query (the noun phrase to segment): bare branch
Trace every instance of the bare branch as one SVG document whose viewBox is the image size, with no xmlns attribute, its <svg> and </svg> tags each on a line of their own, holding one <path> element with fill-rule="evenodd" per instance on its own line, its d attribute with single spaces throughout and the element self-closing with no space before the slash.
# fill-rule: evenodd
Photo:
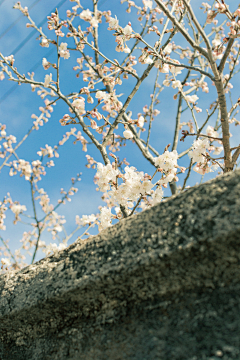
<svg viewBox="0 0 240 360">
<path fill-rule="evenodd" d="M 20 266 L 19 266 L 17 261 L 15 257 L 11 251 L 8 245 L 2 237 L 1 235 L 0 238 L 0 239 L 4 245 L 11 257 L 18 268 L 20 268 Z"/>
<path fill-rule="evenodd" d="M 177 28 L 189 43 L 193 48 L 199 51 L 202 55 L 208 59 L 209 57 L 207 52 L 203 49 L 195 42 L 184 28 L 171 13 L 168 9 L 164 4 L 163 2 L 159 0 L 155 0 L 155 1 L 160 8 L 171 21 Z"/>
<path fill-rule="evenodd" d="M 184 4 L 188 11 L 191 17 L 194 24 L 201 35 L 207 47 L 208 51 L 208 57 L 207 57 L 210 63 L 214 63 L 211 47 L 211 45 L 208 38 L 207 37 L 202 27 L 199 23 L 194 13 L 190 4 L 190 2 L 188 2 L 185 0 L 183 0 Z"/>
<path fill-rule="evenodd" d="M 196 71 L 208 77 L 213 81 L 215 80 L 213 76 L 207 72 L 203 70 L 198 67 L 195 67 L 190 65 L 182 64 L 184 63 L 177 64 L 173 62 L 166 59 L 157 52 L 155 48 L 148 44 L 145 40 L 141 39 L 141 40 L 147 47 L 151 49 L 153 53 L 150 55 L 153 55 L 160 59 L 162 62 L 175 67 L 186 68 L 186 69 Z"/>
<path fill-rule="evenodd" d="M 223 56 L 221 60 L 220 64 L 218 68 L 218 70 L 220 74 L 222 73 L 227 59 L 231 50 L 232 46 L 234 42 L 234 38 L 230 38 L 228 42 L 228 44 Z"/>
<path fill-rule="evenodd" d="M 128 97 L 118 115 L 111 126 L 108 132 L 103 141 L 102 146 L 105 147 L 109 140 L 109 139 L 112 135 L 114 130 L 118 124 L 121 120 L 122 116 L 125 115 L 125 112 L 132 99 L 137 92 L 140 86 L 145 79 L 149 74 L 154 64 L 150 64 L 144 72 L 140 79 L 138 79 L 138 80 L 130 95 Z"/>
<path fill-rule="evenodd" d="M 73 34 L 74 35 L 80 38 L 82 42 L 89 46 L 89 47 L 101 56 L 110 63 L 115 66 L 122 70 L 124 72 L 126 72 L 130 74 L 137 79 L 139 79 L 139 77 L 133 72 L 123 67 L 117 62 L 115 62 L 111 60 L 108 58 L 94 46 L 92 45 L 75 29 L 69 20 L 68 21 L 69 29 Z"/>
<path fill-rule="evenodd" d="M 98 54 L 99 49 L 98 42 L 98 27 L 94 27 L 93 33 L 94 43 L 95 47 L 98 51 L 96 51 L 95 52 L 95 62 L 97 66 L 99 63 L 99 52 Z M 93 0 L 93 5 L 94 17 L 97 18 L 97 0 Z"/>
<path fill-rule="evenodd" d="M 185 189 L 186 185 L 186 183 L 190 175 L 192 167 L 194 164 L 193 165 L 193 161 L 191 158 L 190 162 L 187 175 L 184 180 L 183 185 L 181 191 L 181 192 Z"/>
<path fill-rule="evenodd" d="M 59 36 L 57 36 L 57 91 L 59 91 L 59 71 L 60 61 L 59 46 Z"/>
<path fill-rule="evenodd" d="M 30 184 L 31 188 L 31 196 L 33 209 L 34 215 L 34 220 L 35 220 L 38 233 L 37 241 L 35 247 L 34 252 L 32 258 L 31 264 L 33 264 L 33 263 L 35 259 L 38 248 L 40 238 L 42 229 L 41 230 L 40 223 L 39 221 L 38 221 L 36 209 L 35 203 L 35 199 L 34 196 L 35 192 L 33 186 L 33 182 L 34 176 L 31 176 Z"/>
<path fill-rule="evenodd" d="M 158 78 L 159 74 L 159 70 L 158 70 L 156 78 L 154 84 L 153 95 L 151 99 L 151 103 L 149 108 L 150 110 L 150 115 L 149 124 L 147 140 L 146 148 L 148 148 L 149 144 L 151 128 L 152 124 L 153 116 L 153 107 L 155 99 L 154 97 L 156 92 Z"/>
<path fill-rule="evenodd" d="M 236 164 L 238 158 L 240 154 L 240 144 L 236 149 L 232 157 L 233 165 L 235 165 L 235 162 Z"/>
</svg>

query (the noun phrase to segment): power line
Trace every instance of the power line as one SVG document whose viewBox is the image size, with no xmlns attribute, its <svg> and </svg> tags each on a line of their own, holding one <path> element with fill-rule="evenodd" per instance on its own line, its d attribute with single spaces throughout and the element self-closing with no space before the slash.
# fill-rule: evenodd
<svg viewBox="0 0 240 360">
<path fill-rule="evenodd" d="M 26 39 L 19 44 L 13 51 L 11 54 L 15 55 L 31 38 L 35 33 L 35 30 L 33 30 Z M 18 86 L 18 84 L 14 84 L 0 99 L 0 104 L 6 99 L 7 99 L 10 94 L 14 91 L 15 91 Z M 43 60 L 39 60 L 30 70 L 30 72 L 33 71 L 41 65 L 42 61 Z M 66 1 L 67 0 L 61 0 L 57 5 L 57 6 L 52 9 L 51 13 L 54 12 L 56 7 L 60 8 Z M 39 27 L 43 25 L 46 21 L 46 16 L 37 26 Z M 53 48 L 48 52 L 46 56 L 50 56 L 53 52 L 55 49 Z M 4 1 L 6 0 L 2 0 L 2 3 L 0 3 L 0 6 Z M 39 0 L 35 1 L 37 2 L 41 1 Z M 34 3 L 32 6 L 33 7 Z"/>
<path fill-rule="evenodd" d="M 99 2 L 99 8 L 100 8 L 100 6 L 102 6 L 107 0 L 104 0 L 101 2 L 101 0 L 100 0 L 100 2 Z M 101 3 L 101 4 L 100 4 Z"/>
<path fill-rule="evenodd" d="M 1 1 L 0 2 L 0 7 L 5 1 L 7 0 L 3 0 Z"/>
<path fill-rule="evenodd" d="M 19 45 L 15 48 L 11 54 L 14 55 L 32 38 L 36 32 L 36 30 L 33 30 Z M 54 12 L 57 6 L 57 8 L 59 8 L 67 1 L 65 0 L 63 0 L 59 2 L 56 7 L 53 8 L 50 13 Z M 38 27 L 42 26 L 46 21 L 46 17 L 44 17 L 44 19 L 36 26 Z"/>
<path fill-rule="evenodd" d="M 29 41 L 35 32 L 36 31 L 32 31 L 29 35 L 22 43 L 17 46 L 12 53 L 14 55 Z M 18 86 L 18 84 L 14 84 L 0 99 L 0 105 Z M 42 61 L 43 60 L 40 60 L 29 70 L 30 72 L 35 70 L 36 69 L 41 65 Z M 66 0 L 63 0 L 59 2 L 59 4 L 50 12 L 53 13 L 56 7 L 58 8 L 62 6 Z M 48 57 L 52 54 L 55 49 L 51 49 L 46 55 L 46 57 Z M 44 22 L 46 22 L 46 16 L 43 21 L 39 24 L 37 25 L 38 27 L 42 25 L 43 25 Z M 103 5 L 107 0 L 103 0 L 101 3 L 101 0 L 100 0 L 101 4 L 99 2 L 99 7 Z M 36 3 L 40 1 L 41 0 L 37 0 L 32 6 L 33 7 Z M 6 0 L 2 0 L 2 2 L 0 2 L 0 6 L 4 1 Z M 0 40 L 2 36 L 3 35 L 0 35 Z M 19 19 L 20 18 L 16 19 L 19 20 Z"/>
<path fill-rule="evenodd" d="M 23 19 L 21 18 L 25 16 L 23 14 L 21 15 L 11 24 L 9 26 L 4 32 L 3 31 L 1 35 L 0 33 L 0 39 L 4 36 L 5 36 L 7 32 L 8 32 L 18 23 L 20 19 Z M 41 0 L 37 0 L 29 7 L 29 11 L 30 10 Z M 6 0 L 2 0 L 2 2 L 0 4 L 1 7 L 1 4 Z"/>
<path fill-rule="evenodd" d="M 17 83 L 13 85 L 0 99 L 0 105 L 13 91 L 17 90 L 15 89 L 19 86 Z M 40 60 L 28 71 L 31 72 L 35 70 L 42 64 L 42 60 Z M 46 55 L 46 57 L 49 57 L 55 50 L 55 48 L 52 48 Z"/>
</svg>

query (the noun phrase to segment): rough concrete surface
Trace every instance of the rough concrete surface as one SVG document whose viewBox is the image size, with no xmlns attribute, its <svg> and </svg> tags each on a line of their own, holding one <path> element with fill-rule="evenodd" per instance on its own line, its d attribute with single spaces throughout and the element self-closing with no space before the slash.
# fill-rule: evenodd
<svg viewBox="0 0 240 360">
<path fill-rule="evenodd" d="M 74 243 L 66 249 L 52 256 L 46 258 L 17 272 L 11 272 L 0 277 L 0 360 L 63 360 L 67 359 L 86 360 L 225 360 L 240 359 L 240 174 L 238 170 L 190 189 L 162 203 L 131 218 L 126 219 L 94 236 L 84 241 Z"/>
</svg>

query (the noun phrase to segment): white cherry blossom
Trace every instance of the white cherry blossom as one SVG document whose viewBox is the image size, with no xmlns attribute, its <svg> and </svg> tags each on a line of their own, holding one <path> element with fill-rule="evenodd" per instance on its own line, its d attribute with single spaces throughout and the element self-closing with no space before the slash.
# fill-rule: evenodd
<svg viewBox="0 0 240 360">
<path fill-rule="evenodd" d="M 77 214 L 76 219 L 76 224 L 81 226 L 85 226 L 95 222 L 96 220 L 96 216 L 93 214 L 89 215 L 84 215 L 80 218 Z"/>
<path fill-rule="evenodd" d="M 48 87 L 52 81 L 52 73 L 45 75 L 44 83 L 44 87 Z"/>
<path fill-rule="evenodd" d="M 25 205 L 15 204 L 14 203 L 11 207 L 11 211 L 16 215 L 18 215 L 23 211 L 27 211 L 27 209 Z"/>
<path fill-rule="evenodd" d="M 164 52 L 166 55 L 170 55 L 172 51 L 172 47 L 173 47 L 171 43 L 170 43 L 164 48 Z"/>
<path fill-rule="evenodd" d="M 176 81 L 172 81 L 172 85 L 173 89 L 179 88 L 180 90 L 182 87 L 181 81 L 177 80 Z"/>
<path fill-rule="evenodd" d="M 86 21 L 90 21 L 92 18 L 92 14 L 90 10 L 88 8 L 87 10 L 83 10 L 80 14 L 79 17 L 84 20 Z"/>
<path fill-rule="evenodd" d="M 221 146 L 219 147 L 215 147 L 215 149 L 213 153 L 214 155 L 218 155 L 223 151 L 223 147 Z"/>
<path fill-rule="evenodd" d="M 112 18 L 111 16 L 109 23 L 109 28 L 112 29 L 117 30 L 117 29 L 119 26 L 119 22 L 115 14 L 115 18 Z"/>
<path fill-rule="evenodd" d="M 47 254 L 45 255 L 50 255 L 51 253 L 55 253 L 64 249 L 67 247 L 64 243 L 60 243 L 58 246 L 56 243 L 50 243 L 50 244 L 46 246 L 46 247 L 41 250 L 45 253 Z"/>
<path fill-rule="evenodd" d="M 151 197 L 150 202 L 153 204 L 151 205 L 155 205 L 160 202 L 161 202 L 162 199 L 164 194 L 163 195 L 163 191 L 160 185 L 153 193 Z"/>
<path fill-rule="evenodd" d="M 102 207 L 100 211 L 100 220 L 101 228 L 103 228 L 103 229 L 110 226 L 111 225 L 111 221 L 112 217 L 111 209 L 106 207 Z"/>
<path fill-rule="evenodd" d="M 62 58 L 67 59 L 70 57 L 69 49 L 68 51 L 67 48 L 68 44 L 66 43 L 64 43 L 62 42 L 59 47 L 59 51 L 60 57 L 64 57 Z"/>
<path fill-rule="evenodd" d="M 165 171 L 171 170 L 175 168 L 177 165 L 178 154 L 176 150 L 170 152 L 167 150 L 161 155 L 156 158 L 155 159 L 155 165 L 160 167 L 161 168 Z"/>
<path fill-rule="evenodd" d="M 185 96 L 187 101 L 190 103 L 194 103 L 192 104 L 196 103 L 196 101 L 200 98 L 196 95 L 189 95 Z"/>
<path fill-rule="evenodd" d="M 95 18 L 97 17 L 93 17 L 90 21 L 90 24 L 95 28 L 99 27 L 98 26 L 98 22 L 99 23 L 97 19 Z"/>
<path fill-rule="evenodd" d="M 11 261 L 7 258 L 1 258 L 1 264 L 6 266 L 10 266 L 11 265 Z"/>
<path fill-rule="evenodd" d="M 152 0 L 142 0 L 143 3 L 145 7 L 149 8 L 151 11 L 153 3 Z"/>
<path fill-rule="evenodd" d="M 42 38 L 41 45 L 43 47 L 49 47 L 49 44 L 47 39 L 46 38 Z"/>
<path fill-rule="evenodd" d="M 205 163 L 206 162 L 205 160 L 206 158 L 201 154 L 204 154 L 205 155 L 208 148 L 210 144 L 208 139 L 204 138 L 203 140 L 201 139 L 196 140 L 193 142 L 192 149 L 188 152 L 189 157 L 193 159 L 193 162 L 201 163 Z"/>
<path fill-rule="evenodd" d="M 144 125 L 144 117 L 142 115 L 138 118 L 137 125 L 142 128 Z"/>
<path fill-rule="evenodd" d="M 209 136 L 211 136 L 214 140 L 214 138 L 218 138 L 219 137 L 219 133 L 218 135 L 217 131 L 215 131 L 213 127 L 209 125 L 206 130 L 206 134 Z"/>
<path fill-rule="evenodd" d="M 123 29 L 124 36 L 125 35 L 130 36 L 132 33 L 132 27 L 130 25 L 126 25 Z"/>
<path fill-rule="evenodd" d="M 104 91 L 99 91 L 101 90 L 97 91 L 95 97 L 98 99 L 106 101 L 109 100 L 110 96 L 111 95 Z"/>
<path fill-rule="evenodd" d="M 45 70 L 47 70 L 50 66 L 50 65 L 46 58 L 43 58 L 42 61 L 42 65 Z"/>
<path fill-rule="evenodd" d="M 127 130 L 129 129 L 125 130 L 123 133 L 123 136 L 127 139 L 132 139 L 133 137 L 133 132 L 132 134 L 131 130 Z"/>
<path fill-rule="evenodd" d="M 86 113 L 85 108 L 85 99 L 82 97 L 75 99 L 72 104 L 73 107 L 75 108 L 79 115 L 82 115 Z"/>
</svg>

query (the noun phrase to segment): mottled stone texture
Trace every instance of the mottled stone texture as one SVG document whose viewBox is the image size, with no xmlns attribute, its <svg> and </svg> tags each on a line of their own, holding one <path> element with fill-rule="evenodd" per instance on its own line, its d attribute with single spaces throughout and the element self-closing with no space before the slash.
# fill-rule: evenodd
<svg viewBox="0 0 240 360">
<path fill-rule="evenodd" d="M 67 249 L 23 269 L 0 277 L 0 360 L 63 360 L 68 359 L 87 360 L 193 360 L 240 359 L 240 181 L 240 170 L 219 177 L 214 180 L 188 190 L 136 216 L 122 221 L 116 225 L 83 242 L 76 242 Z"/>
</svg>

